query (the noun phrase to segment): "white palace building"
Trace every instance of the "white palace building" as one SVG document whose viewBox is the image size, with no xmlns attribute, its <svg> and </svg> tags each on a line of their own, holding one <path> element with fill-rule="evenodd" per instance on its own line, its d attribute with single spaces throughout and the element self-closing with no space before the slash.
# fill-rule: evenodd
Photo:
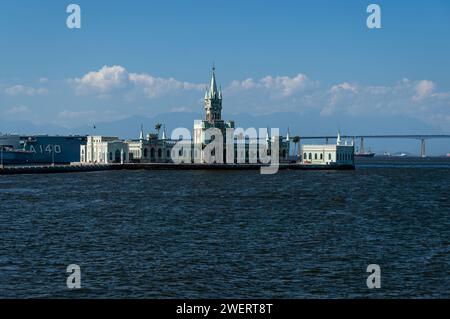
<svg viewBox="0 0 450 319">
<path fill-rule="evenodd" d="M 179 140 L 167 139 L 164 127 L 161 138 L 157 132 L 145 135 L 141 126 L 140 137 L 136 140 L 122 140 L 117 137 L 99 136 L 88 136 L 86 145 L 81 146 L 80 162 L 87 164 L 136 163 L 172 163 L 172 150 Z M 223 153 L 223 163 L 229 163 L 226 159 L 226 129 L 235 129 L 235 121 L 223 121 L 222 116 L 222 91 L 217 86 L 216 81 L 215 68 L 213 67 L 210 85 L 205 92 L 204 101 L 205 119 L 194 121 L 193 134 L 193 139 L 188 142 L 187 149 L 183 148 L 183 156 L 188 155 L 186 162 L 206 163 L 205 158 L 216 158 L 204 155 L 206 151 L 210 151 L 205 147 L 213 140 L 208 137 L 207 130 L 212 128 L 222 133 L 224 146 Z M 298 155 L 301 159 L 300 163 L 305 165 L 312 164 L 318 165 L 353 164 L 354 156 L 354 145 L 341 145 L 339 134 L 336 145 L 329 144 L 323 145 L 303 145 Z M 241 140 L 245 146 L 239 146 L 235 135 L 234 146 L 234 162 L 241 161 L 249 163 L 250 157 L 255 158 L 255 149 L 251 145 L 256 144 L 256 150 L 267 151 L 267 155 L 270 155 L 272 143 L 276 142 L 275 135 L 270 138 L 268 132 L 263 142 L 255 143 L 255 139 L 245 136 Z M 286 137 L 278 136 L 279 153 L 278 157 L 280 163 L 287 163 L 291 162 L 290 153 L 291 142 L 288 131 Z"/>
<path fill-rule="evenodd" d="M 301 163 L 306 165 L 310 164 L 319 165 L 354 165 L 354 145 L 353 141 L 349 146 L 345 141 L 343 146 L 342 144 L 339 132 L 338 134 L 336 144 L 328 144 L 306 145 L 302 145 L 301 150 Z"/>
</svg>

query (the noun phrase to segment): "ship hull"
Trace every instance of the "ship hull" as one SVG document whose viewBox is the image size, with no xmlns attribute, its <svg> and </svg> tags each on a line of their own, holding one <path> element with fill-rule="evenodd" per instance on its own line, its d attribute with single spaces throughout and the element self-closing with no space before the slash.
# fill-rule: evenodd
<svg viewBox="0 0 450 319">
<path fill-rule="evenodd" d="M 32 155 L 34 155 L 32 153 L 20 151 L 18 150 L 5 150 L 2 152 L 0 152 L 0 164 L 7 165 L 18 165 L 31 164 Z"/>
<path fill-rule="evenodd" d="M 66 164 L 80 161 L 80 146 L 86 144 L 86 137 L 80 136 L 49 136 L 44 135 L 40 136 L 27 136 L 21 137 L 21 150 L 11 150 L 3 152 L 3 165 L 35 164 L 47 164 L 51 163 L 60 164 Z"/>
<path fill-rule="evenodd" d="M 357 153 L 353 156 L 355 156 L 355 158 L 373 158 L 375 155 L 375 153 Z"/>
</svg>

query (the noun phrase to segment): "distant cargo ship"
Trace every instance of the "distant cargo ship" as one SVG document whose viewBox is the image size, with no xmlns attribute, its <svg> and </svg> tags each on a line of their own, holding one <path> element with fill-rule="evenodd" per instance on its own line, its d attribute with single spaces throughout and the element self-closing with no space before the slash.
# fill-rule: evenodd
<svg viewBox="0 0 450 319">
<path fill-rule="evenodd" d="M 19 164 L 49 164 L 47 163 L 64 164 L 80 161 L 80 146 L 86 144 L 86 136 L 55 136 L 41 135 L 29 136 L 7 135 L 0 135 L 0 164 L 6 165 Z"/>
<path fill-rule="evenodd" d="M 375 154 L 374 152 L 366 152 L 362 153 L 355 153 L 355 157 L 360 158 L 372 158 L 376 155 Z"/>
<path fill-rule="evenodd" d="M 369 151 L 359 151 L 357 150 L 354 155 L 355 157 L 360 158 L 373 158 L 375 155 L 376 154 L 369 149 Z"/>
</svg>

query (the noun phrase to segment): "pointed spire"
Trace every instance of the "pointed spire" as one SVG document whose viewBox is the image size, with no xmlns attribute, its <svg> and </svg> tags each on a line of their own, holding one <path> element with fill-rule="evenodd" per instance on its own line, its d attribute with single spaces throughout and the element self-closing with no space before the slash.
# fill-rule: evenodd
<svg viewBox="0 0 450 319">
<path fill-rule="evenodd" d="M 338 132 L 336 143 L 336 145 L 340 145 L 341 143 L 340 130 Z"/>
<path fill-rule="evenodd" d="M 209 96 L 210 98 L 214 98 L 218 96 L 218 92 L 217 87 L 215 75 L 215 64 L 213 63 L 212 71 L 212 75 L 211 79 Z"/>
<path fill-rule="evenodd" d="M 163 124 L 163 129 L 162 140 L 165 140 L 166 139 L 166 135 L 165 124 Z"/>
<path fill-rule="evenodd" d="M 144 138 L 143 125 L 144 124 L 141 124 L 140 139 L 141 140 L 145 139 Z"/>
<path fill-rule="evenodd" d="M 286 138 L 286 142 L 290 142 L 290 130 L 288 126 L 288 128 Z"/>
</svg>

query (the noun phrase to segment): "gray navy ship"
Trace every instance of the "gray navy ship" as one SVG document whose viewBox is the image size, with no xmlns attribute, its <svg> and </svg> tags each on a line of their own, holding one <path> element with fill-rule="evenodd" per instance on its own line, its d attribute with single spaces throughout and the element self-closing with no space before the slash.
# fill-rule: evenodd
<svg viewBox="0 0 450 319">
<path fill-rule="evenodd" d="M 0 164 L 5 165 L 48 164 L 52 163 L 59 164 L 66 164 L 80 161 L 80 146 L 86 144 L 86 136 L 60 136 L 38 135 L 27 136 L 13 135 L 0 135 Z"/>
</svg>

